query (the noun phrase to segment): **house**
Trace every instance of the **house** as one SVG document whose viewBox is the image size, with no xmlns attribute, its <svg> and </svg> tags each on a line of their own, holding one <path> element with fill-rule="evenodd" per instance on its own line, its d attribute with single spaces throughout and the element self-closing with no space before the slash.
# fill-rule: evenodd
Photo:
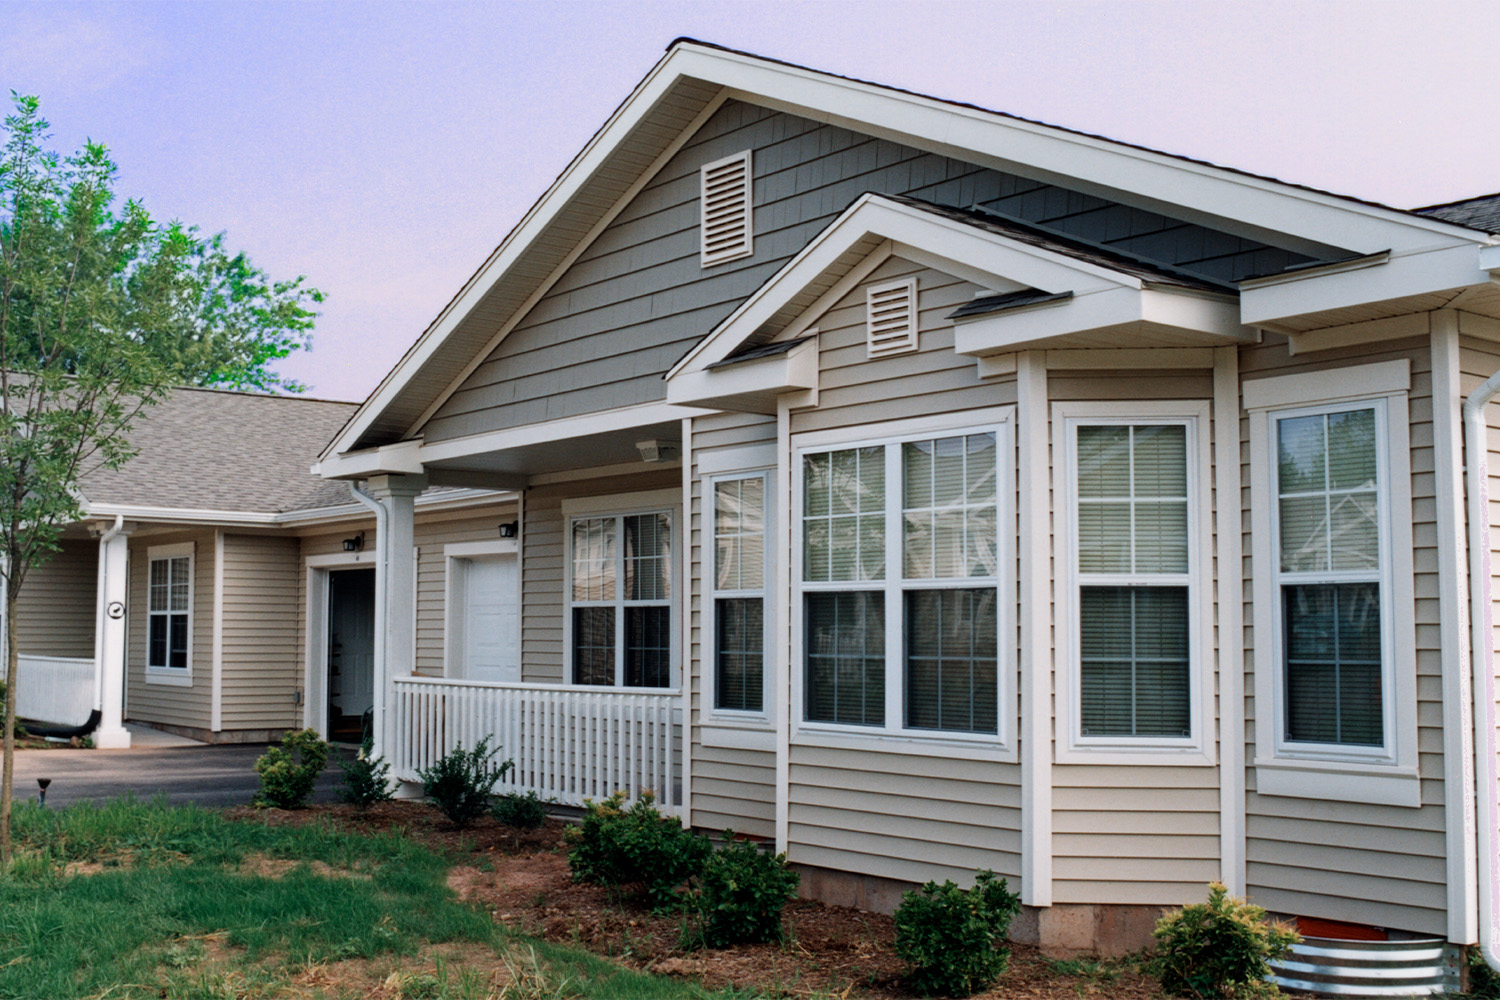
<svg viewBox="0 0 1500 1000">
<path fill-rule="evenodd" d="M 1494 713 L 1486 456 L 1500 413 L 1475 396 L 1467 458 L 1461 405 L 1500 365 L 1500 196 L 1410 213 L 1001 114 L 680 39 L 453 299 L 319 457 L 321 476 L 364 483 L 390 523 L 377 557 L 384 626 L 376 689 L 376 739 L 404 781 L 445 749 L 490 733 L 518 760 L 519 783 L 568 802 L 648 787 L 689 826 L 774 840 L 822 897 L 888 908 L 912 883 L 996 870 L 1023 894 L 1022 935 L 1051 946 L 1138 947 L 1162 908 L 1200 899 L 1214 878 L 1277 913 L 1370 933 L 1489 943 L 1496 918 Z M 514 491 L 519 499 L 520 681 L 471 685 L 412 655 L 414 496 L 434 485 Z"/>
<path fill-rule="evenodd" d="M 80 483 L 84 518 L 64 530 L 60 551 L 32 572 L 18 595 L 19 716 L 67 724 L 82 723 L 92 707 L 103 709 L 96 742 L 101 747 L 129 746 L 126 719 L 207 742 L 261 742 L 308 725 L 333 738 L 358 741 L 373 699 L 375 515 L 345 483 L 322 480 L 309 472 L 310 461 L 355 411 L 354 404 L 184 387 L 146 411 L 130 433 L 137 455 L 118 470 L 94 469 Z M 455 676 L 499 676 L 513 664 L 492 642 L 445 645 L 445 635 L 460 630 L 476 596 L 506 587 L 515 571 L 498 527 L 516 517 L 513 499 L 483 490 L 433 489 L 416 499 L 415 558 L 421 602 L 412 612 L 417 662 L 439 666 L 451 656 Z M 486 633 L 503 634 L 514 599 L 476 602 Z"/>
</svg>

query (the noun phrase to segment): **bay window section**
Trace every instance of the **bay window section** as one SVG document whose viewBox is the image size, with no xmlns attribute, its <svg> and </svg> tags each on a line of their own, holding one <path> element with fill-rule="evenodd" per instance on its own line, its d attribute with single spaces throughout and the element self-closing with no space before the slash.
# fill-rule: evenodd
<svg viewBox="0 0 1500 1000">
<path fill-rule="evenodd" d="M 996 432 L 984 431 L 921 437 L 853 448 L 802 453 L 800 512 L 804 722 L 971 737 L 1000 736 L 999 461 Z"/>
<path fill-rule="evenodd" d="M 715 711 L 764 713 L 766 537 L 766 479 L 764 475 L 715 480 L 712 484 L 713 570 L 711 585 L 714 639 L 713 666 L 713 704 Z"/>
<path fill-rule="evenodd" d="M 656 688 L 671 686 L 672 631 L 672 518 L 665 512 L 573 518 L 570 533 L 570 638 L 573 684 Z"/>
</svg>

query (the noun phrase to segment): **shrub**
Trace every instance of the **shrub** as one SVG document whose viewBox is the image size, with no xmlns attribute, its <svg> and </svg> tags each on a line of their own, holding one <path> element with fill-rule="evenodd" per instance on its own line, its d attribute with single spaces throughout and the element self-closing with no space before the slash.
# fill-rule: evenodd
<svg viewBox="0 0 1500 1000">
<path fill-rule="evenodd" d="M 801 876 L 788 868 L 786 854 L 768 854 L 746 840 L 737 838 L 732 830 L 725 830 L 725 843 L 706 860 L 700 879 L 700 892 L 697 902 L 701 923 L 700 934 L 702 943 L 709 947 L 722 947 L 734 944 L 766 942 L 783 938 L 782 913 L 787 901 L 796 890 Z"/>
<path fill-rule="evenodd" d="M 342 801 L 353 804 L 362 810 L 381 802 L 389 801 L 393 796 L 389 775 L 389 764 L 381 757 L 374 757 L 372 742 L 366 738 L 354 760 L 340 762 L 345 785 L 340 789 L 339 796 Z"/>
<path fill-rule="evenodd" d="M 1152 963 L 1165 991 L 1176 996 L 1199 998 L 1275 996 L 1278 990 L 1265 980 L 1271 973 L 1269 962 L 1283 957 L 1301 937 L 1288 926 L 1267 921 L 1264 909 L 1229 895 L 1224 884 L 1210 883 L 1208 902 L 1185 907 L 1162 916 L 1154 931 L 1158 949 Z"/>
<path fill-rule="evenodd" d="M 1019 896 L 1008 891 L 1005 879 L 997 879 L 992 871 L 978 871 L 973 889 L 963 890 L 951 881 L 926 883 L 920 891 L 908 891 L 894 914 L 897 953 L 911 967 L 905 979 L 909 986 L 926 995 L 966 996 L 990 986 L 1006 968 L 1010 950 L 1003 946 L 1011 919 L 1020 911 Z"/>
<path fill-rule="evenodd" d="M 543 825 L 547 819 L 550 800 L 543 800 L 532 790 L 524 794 L 510 793 L 497 797 L 491 807 L 491 815 L 496 821 L 508 826 L 524 829 L 534 829 Z"/>
<path fill-rule="evenodd" d="M 564 831 L 570 843 L 568 857 L 574 880 L 612 886 L 641 886 L 645 900 L 656 910 L 668 909 L 678 901 L 677 889 L 684 881 L 699 874 L 712 848 L 706 839 L 661 816 L 650 793 L 645 793 L 630 809 L 622 809 L 624 792 L 617 792 L 601 804 L 586 800 L 585 813 L 581 823 Z"/>
<path fill-rule="evenodd" d="M 486 812 L 494 785 L 513 767 L 513 761 L 507 760 L 496 766 L 492 761 L 499 748 L 489 748 L 490 737 L 485 736 L 469 751 L 460 744 L 430 767 L 418 771 L 424 793 L 452 823 L 460 827 L 466 826 Z"/>
<path fill-rule="evenodd" d="M 328 745 L 320 739 L 313 729 L 285 733 L 279 746 L 271 746 L 255 763 L 254 768 L 260 778 L 260 789 L 255 798 L 255 804 L 285 809 L 295 809 L 303 806 L 312 793 L 315 783 L 327 760 Z"/>
</svg>

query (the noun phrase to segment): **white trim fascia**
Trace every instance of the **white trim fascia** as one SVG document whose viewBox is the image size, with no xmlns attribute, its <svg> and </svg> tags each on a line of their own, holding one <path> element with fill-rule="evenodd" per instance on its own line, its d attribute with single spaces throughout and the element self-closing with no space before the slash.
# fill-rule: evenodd
<svg viewBox="0 0 1500 1000">
<path fill-rule="evenodd" d="M 1402 358 L 1389 361 L 1343 367 L 1314 372 L 1298 373 L 1246 380 L 1242 388 L 1244 408 L 1248 411 L 1293 406 L 1341 402 L 1347 400 L 1409 392 L 1411 382 L 1409 359 Z"/>
<path fill-rule="evenodd" d="M 1055 732 L 1054 759 L 1059 765 L 1212 766 L 1218 764 L 1214 726 L 1215 682 L 1212 520 L 1212 443 L 1210 437 L 1211 404 L 1205 400 L 1123 400 L 1058 401 L 1052 404 L 1052 496 L 1058 500 L 1053 529 L 1054 550 L 1053 599 L 1057 625 L 1054 631 Z M 1194 545 L 1188 569 L 1174 585 L 1188 587 L 1193 634 L 1189 665 L 1189 702 L 1194 735 L 1186 740 L 1154 737 L 1084 738 L 1079 731 L 1081 671 L 1076 637 L 1080 622 L 1076 593 L 1083 584 L 1074 561 L 1076 551 L 1074 427 L 1083 424 L 1174 424 L 1186 427 L 1189 515 L 1187 532 Z"/>
<path fill-rule="evenodd" d="M 259 527 L 276 525 L 279 514 L 260 512 L 158 507 L 151 506 L 102 503 L 92 503 L 85 510 L 84 518 L 124 516 L 129 521 L 165 521 L 193 524 L 214 524 L 238 527 Z"/>
<path fill-rule="evenodd" d="M 1480 267 L 1474 243 L 1457 245 L 1447 242 L 1394 253 L 1386 263 L 1373 267 L 1343 270 L 1300 277 L 1295 274 L 1242 289 L 1240 300 L 1241 322 L 1252 325 L 1276 324 L 1309 314 L 1432 293 L 1452 291 L 1491 283 L 1491 274 Z"/>
<path fill-rule="evenodd" d="M 1295 356 L 1319 351 L 1340 349 L 1399 338 L 1429 335 L 1431 328 L 1431 313 L 1424 311 L 1316 329 L 1303 332 L 1288 331 L 1288 354 Z"/>
<path fill-rule="evenodd" d="M 408 439 L 372 448 L 341 452 L 323 458 L 311 467 L 312 474 L 325 478 L 367 478 L 379 475 L 421 475 L 424 471 L 420 453 L 421 439 Z"/>
<path fill-rule="evenodd" d="M 696 468 L 699 476 L 704 478 L 737 471 L 751 472 L 775 468 L 777 461 L 777 452 L 774 443 L 763 443 L 711 449 L 696 455 Z"/>
<path fill-rule="evenodd" d="M 683 372 L 667 383 L 667 401 L 674 404 L 712 406 L 727 409 L 747 408 L 752 412 L 771 412 L 775 406 L 752 405 L 756 398 L 792 390 L 817 390 L 819 386 L 819 343 L 815 334 L 784 353 L 746 361 L 716 369 L 696 369 Z"/>
<path fill-rule="evenodd" d="M 681 566 L 677 592 L 679 596 L 681 639 L 681 670 L 679 681 L 682 699 L 682 720 L 681 763 L 682 785 L 679 804 L 682 827 L 692 829 L 692 748 L 694 740 L 692 695 L 692 670 L 700 670 L 700 687 L 707 687 L 701 644 L 698 657 L 694 658 L 692 616 L 694 589 L 702 584 L 691 575 L 694 513 L 692 488 L 693 466 L 692 419 L 684 418 L 681 425 L 681 461 L 682 465 L 681 496 L 682 525 L 679 557 Z M 704 536 L 711 528 L 708 517 L 699 517 L 700 547 Z M 753 204 L 746 209 L 753 214 Z M 701 579 L 706 581 L 708 574 L 704 573 Z"/>
<path fill-rule="evenodd" d="M 421 449 L 422 462 L 452 461 L 493 452 L 596 435 L 603 430 L 621 430 L 661 423 L 673 423 L 685 417 L 704 415 L 714 411 L 696 407 L 684 406 L 663 402 L 652 402 L 592 412 L 538 423 L 490 431 L 422 444 Z"/>
<path fill-rule="evenodd" d="M 1257 757 L 1254 761 L 1258 795 L 1317 800 L 1333 799 L 1365 805 L 1382 805 L 1413 809 L 1421 807 L 1421 780 L 1416 768 L 1386 768 L 1378 771 L 1345 766 L 1302 767 L 1295 762 Z"/>
<path fill-rule="evenodd" d="M 680 458 L 648 463 L 639 461 L 538 474 L 527 477 L 528 488 L 618 476 L 637 475 L 680 468 L 683 463 Z"/>
<path fill-rule="evenodd" d="M 1246 802 L 1245 759 L 1242 495 L 1238 348 L 1226 347 L 1215 350 L 1213 413 L 1213 472 L 1218 616 L 1217 645 L 1219 769 L 1221 880 L 1234 895 L 1246 894 Z"/>
<path fill-rule="evenodd" d="M 229 528 L 249 528 L 308 525 L 370 518 L 369 509 L 360 504 L 354 503 L 276 513 L 100 503 L 85 506 L 84 519 L 122 516 L 135 522 L 160 522 L 192 524 L 209 524 Z M 417 508 L 425 512 L 463 509 L 515 502 L 516 491 L 497 491 L 465 489 L 418 497 L 415 502 Z"/>
<path fill-rule="evenodd" d="M 1018 523 L 1021 609 L 1019 619 L 1021 732 L 1022 838 L 1021 872 L 1023 904 L 1039 907 L 1052 905 L 1052 761 L 1053 695 L 1052 618 L 1051 485 L 1047 465 L 1050 457 L 1048 391 L 1045 358 L 1032 351 L 1017 354 Z"/>
<path fill-rule="evenodd" d="M 214 532 L 213 600 L 212 617 L 211 688 L 211 731 L 218 732 L 222 730 L 222 707 L 224 634 L 224 562 L 225 540 L 224 531 L 220 529 Z"/>
<path fill-rule="evenodd" d="M 1215 356 L 1222 348 L 1204 348 L 1080 349 L 1061 349 L 1045 351 L 1048 371 L 1111 370 L 1143 371 L 1175 369 L 1211 369 L 1215 367 Z"/>
<path fill-rule="evenodd" d="M 305 556 L 303 560 L 306 567 L 320 569 L 358 565 L 374 565 L 377 561 L 377 552 L 372 548 L 367 550 L 349 553 L 339 552 Z"/>
<path fill-rule="evenodd" d="M 1444 805 L 1447 848 L 1447 912 L 1449 941 L 1478 941 L 1478 877 L 1475 837 L 1474 752 L 1471 672 L 1465 668 L 1471 662 L 1467 621 L 1465 492 L 1461 410 L 1462 404 L 1458 316 L 1452 309 L 1433 314 L 1432 351 L 1432 421 L 1438 562 L 1440 649 L 1443 690 Z"/>
<path fill-rule="evenodd" d="M 498 538 L 490 540 L 450 543 L 443 544 L 442 552 L 444 559 L 512 555 L 518 554 L 517 540 L 513 538 L 503 539 Z"/>
<path fill-rule="evenodd" d="M 561 512 L 564 518 L 596 514 L 628 514 L 670 508 L 681 508 L 684 497 L 679 487 L 667 487 L 654 490 L 616 493 L 582 497 L 567 497 L 560 501 Z"/>
</svg>

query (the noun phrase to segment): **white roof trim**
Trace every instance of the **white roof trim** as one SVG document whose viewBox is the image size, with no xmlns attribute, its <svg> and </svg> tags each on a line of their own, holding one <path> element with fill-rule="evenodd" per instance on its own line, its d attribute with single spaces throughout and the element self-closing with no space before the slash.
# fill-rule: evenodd
<svg viewBox="0 0 1500 1000">
<path fill-rule="evenodd" d="M 370 517 L 369 508 L 358 502 L 275 513 L 121 504 L 96 503 L 87 505 L 83 519 L 122 516 L 128 520 L 213 525 L 229 527 L 270 527 L 300 525 L 315 522 L 348 520 Z M 517 496 L 510 492 L 462 489 L 420 496 L 413 502 L 417 509 L 426 511 L 456 509 L 514 502 Z"/>
</svg>

